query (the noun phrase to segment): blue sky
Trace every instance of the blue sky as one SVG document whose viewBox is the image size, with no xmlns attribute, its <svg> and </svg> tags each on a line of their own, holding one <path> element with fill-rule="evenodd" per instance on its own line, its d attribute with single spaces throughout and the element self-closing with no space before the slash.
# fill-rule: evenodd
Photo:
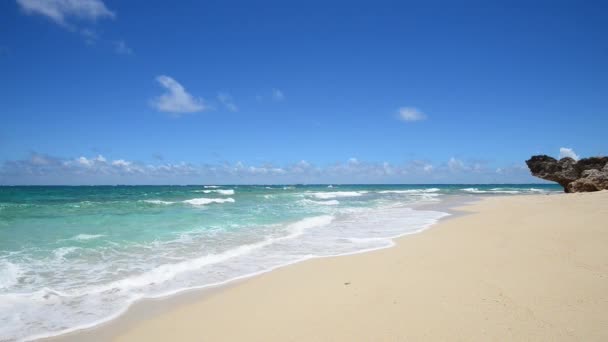
<svg viewBox="0 0 608 342">
<path fill-rule="evenodd" d="M 9 0 L 0 3 L 0 95 L 0 184 L 128 184 L 348 182 L 435 183 L 534 182 L 522 161 L 534 154 L 574 153 L 580 156 L 607 154 L 608 96 L 608 3 L 587 1 L 481 2 L 309 2 L 193 1 Z"/>
</svg>

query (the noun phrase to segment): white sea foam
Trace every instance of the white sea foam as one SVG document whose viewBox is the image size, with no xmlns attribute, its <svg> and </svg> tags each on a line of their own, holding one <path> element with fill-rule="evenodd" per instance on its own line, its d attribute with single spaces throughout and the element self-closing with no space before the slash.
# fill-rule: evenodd
<svg viewBox="0 0 608 342">
<path fill-rule="evenodd" d="M 133 276 L 100 286 L 88 287 L 85 292 L 81 291 L 68 293 L 64 293 L 64 296 L 77 296 L 89 293 L 101 293 L 118 289 L 125 290 L 144 287 L 155 284 L 159 284 L 175 278 L 178 274 L 199 269 L 202 267 L 223 262 L 223 261 L 248 254 L 255 250 L 265 247 L 277 242 L 295 238 L 301 235 L 308 229 L 316 228 L 325 226 L 329 224 L 334 220 L 334 216 L 328 215 L 322 215 L 303 219 L 287 225 L 288 234 L 278 237 L 267 237 L 260 241 L 252 244 L 240 245 L 218 254 L 209 254 L 196 258 L 177 263 L 163 264 L 145 273 Z"/>
<path fill-rule="evenodd" d="M 212 189 L 216 188 L 220 188 L 220 186 L 212 185 L 205 185 L 204 188 L 208 188 Z"/>
<path fill-rule="evenodd" d="M 78 234 L 78 235 L 71 237 L 70 240 L 83 241 L 95 239 L 105 236 L 106 235 L 100 234 Z"/>
<path fill-rule="evenodd" d="M 377 193 L 384 194 L 414 194 L 433 193 L 438 192 L 441 190 L 437 188 L 430 188 L 428 189 L 418 189 L 398 190 L 388 190 L 380 191 Z"/>
<path fill-rule="evenodd" d="M 505 190 L 498 188 L 491 189 L 487 190 L 481 190 L 477 188 L 465 188 L 460 190 L 470 193 L 479 194 L 518 194 L 523 193 L 523 191 L 517 190 Z"/>
<path fill-rule="evenodd" d="M 144 202 L 152 204 L 163 205 L 170 205 L 176 203 L 171 201 L 155 200 L 144 200 Z"/>
<path fill-rule="evenodd" d="M 326 205 L 337 205 L 341 203 L 337 200 L 328 200 L 326 201 L 313 201 L 317 203 L 315 204 Z"/>
<path fill-rule="evenodd" d="M 24 273 L 22 269 L 17 265 L 13 263 L 6 261 L 0 260 L 0 289 L 7 289 L 12 286 L 18 283 L 19 277 Z M 1 302 L 0 305 L 1 308 Z"/>
<path fill-rule="evenodd" d="M 338 205 L 341 203 L 337 200 L 333 200 L 319 201 L 310 200 L 308 199 L 304 199 L 300 201 L 301 203 L 315 205 L 324 205 L 329 206 Z"/>
<path fill-rule="evenodd" d="M 217 193 L 221 195 L 234 195 L 235 191 L 232 189 L 217 189 L 213 190 L 198 190 L 194 192 L 196 192 L 211 193 Z"/>
<path fill-rule="evenodd" d="M 310 193 L 306 193 L 306 195 L 314 197 L 320 199 L 328 199 L 344 197 L 357 197 L 362 196 L 362 195 L 367 193 L 367 191 L 338 191 L 334 192 L 322 192 Z"/>
<path fill-rule="evenodd" d="M 67 291 L 59 291 L 48 288 L 29 294 L 34 298 L 41 300 L 45 299 L 52 295 L 65 298 L 76 297 L 98 293 L 122 291 L 127 291 L 131 289 L 139 289 L 168 281 L 175 278 L 178 274 L 198 269 L 202 267 L 223 262 L 229 259 L 245 255 L 253 251 L 270 245 L 277 242 L 293 239 L 300 236 L 308 229 L 323 227 L 330 224 L 336 217 L 329 215 L 320 215 L 299 220 L 286 226 L 286 235 L 275 237 L 267 237 L 258 242 L 244 245 L 239 245 L 224 252 L 216 254 L 209 254 L 193 259 L 186 260 L 178 263 L 162 264 L 144 273 L 118 280 L 107 284 L 91 286 L 81 289 L 75 289 Z M 8 263 L 7 271 L 2 273 L 2 285 L 14 282 L 19 273 L 16 265 Z M 55 254 L 59 259 L 80 248 L 77 247 L 64 247 L 56 250 Z M 181 236 L 180 241 L 185 242 Z"/>
<path fill-rule="evenodd" d="M 520 194 L 541 193 L 548 193 L 553 191 L 534 188 L 512 188 L 506 187 L 502 188 L 498 187 L 496 188 L 492 188 L 485 190 L 477 188 L 464 188 L 460 191 L 477 194 Z"/>
<path fill-rule="evenodd" d="M 54 249 L 53 255 L 54 253 L 55 258 L 59 259 L 63 259 L 68 255 L 80 249 L 79 247 L 75 247 L 71 246 L 73 247 L 62 247 L 55 250 Z"/>
<path fill-rule="evenodd" d="M 288 225 L 288 230 L 291 231 L 291 234 L 285 237 L 279 238 L 280 239 L 291 238 L 296 237 L 300 235 L 307 229 L 318 227 L 322 227 L 327 225 L 331 223 L 335 218 L 334 216 L 330 215 L 320 215 L 322 216 L 309 217 Z"/>
<path fill-rule="evenodd" d="M 185 200 L 182 202 L 184 203 L 196 206 L 202 206 L 213 203 L 233 203 L 236 201 L 232 198 L 193 198 L 195 199 Z"/>
</svg>

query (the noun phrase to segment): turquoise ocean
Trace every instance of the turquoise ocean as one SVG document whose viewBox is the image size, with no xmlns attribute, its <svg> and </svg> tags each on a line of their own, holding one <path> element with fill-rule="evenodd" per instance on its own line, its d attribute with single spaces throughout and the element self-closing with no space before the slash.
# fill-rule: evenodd
<svg viewBox="0 0 608 342">
<path fill-rule="evenodd" d="M 523 194 L 549 194 L 562 192 L 558 185 L 290 185 L 152 186 L 0 187 L 0 341 L 25 340 L 54 335 L 97 325 L 118 316 L 137 300 L 167 296 L 189 289 L 202 288 L 222 284 L 311 258 L 355 253 L 393 246 L 392 238 L 423 230 L 447 215 L 441 205 L 450 199 Z"/>
</svg>

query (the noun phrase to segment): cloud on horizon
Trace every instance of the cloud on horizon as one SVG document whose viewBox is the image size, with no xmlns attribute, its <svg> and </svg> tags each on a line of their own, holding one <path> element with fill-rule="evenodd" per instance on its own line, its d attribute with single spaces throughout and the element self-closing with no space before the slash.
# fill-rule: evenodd
<svg viewBox="0 0 608 342">
<path fill-rule="evenodd" d="M 204 104 L 202 99 L 195 98 L 178 82 L 170 76 L 161 75 L 156 78 L 156 80 L 159 84 L 166 89 L 166 92 L 156 98 L 152 102 L 152 106 L 159 111 L 166 112 L 178 117 L 182 114 L 189 113 L 200 112 L 206 110 L 207 108 Z"/>
<path fill-rule="evenodd" d="M 249 165 L 240 161 L 211 164 L 196 164 L 184 162 L 172 163 L 157 159 L 153 164 L 123 159 L 112 159 L 99 155 L 91 157 L 63 158 L 33 152 L 27 159 L 7 161 L 0 165 L 0 184 L 10 185 L 23 184 L 64 184 L 68 185 L 89 184 L 201 184 L 205 183 L 246 184 L 341 183 L 510 183 L 543 182 L 530 175 L 525 165 L 510 165 L 496 169 L 476 162 L 469 163 L 453 158 L 446 162 L 433 164 L 423 160 L 413 160 L 402 163 L 376 162 L 367 162 L 353 158 L 324 165 L 316 165 L 304 160 L 283 165 L 268 163 Z"/>
</svg>

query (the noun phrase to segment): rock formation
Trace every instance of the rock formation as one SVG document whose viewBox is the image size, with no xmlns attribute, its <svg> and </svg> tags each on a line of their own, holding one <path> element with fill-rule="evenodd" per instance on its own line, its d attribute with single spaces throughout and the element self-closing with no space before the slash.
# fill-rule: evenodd
<svg viewBox="0 0 608 342">
<path fill-rule="evenodd" d="M 608 190 L 608 157 L 597 157 L 585 158 L 578 161 L 568 157 L 557 160 L 551 157 L 544 155 L 538 155 L 530 158 L 526 162 L 533 176 L 559 183 L 567 193 L 574 192 L 584 192 L 604 190 Z"/>
</svg>

